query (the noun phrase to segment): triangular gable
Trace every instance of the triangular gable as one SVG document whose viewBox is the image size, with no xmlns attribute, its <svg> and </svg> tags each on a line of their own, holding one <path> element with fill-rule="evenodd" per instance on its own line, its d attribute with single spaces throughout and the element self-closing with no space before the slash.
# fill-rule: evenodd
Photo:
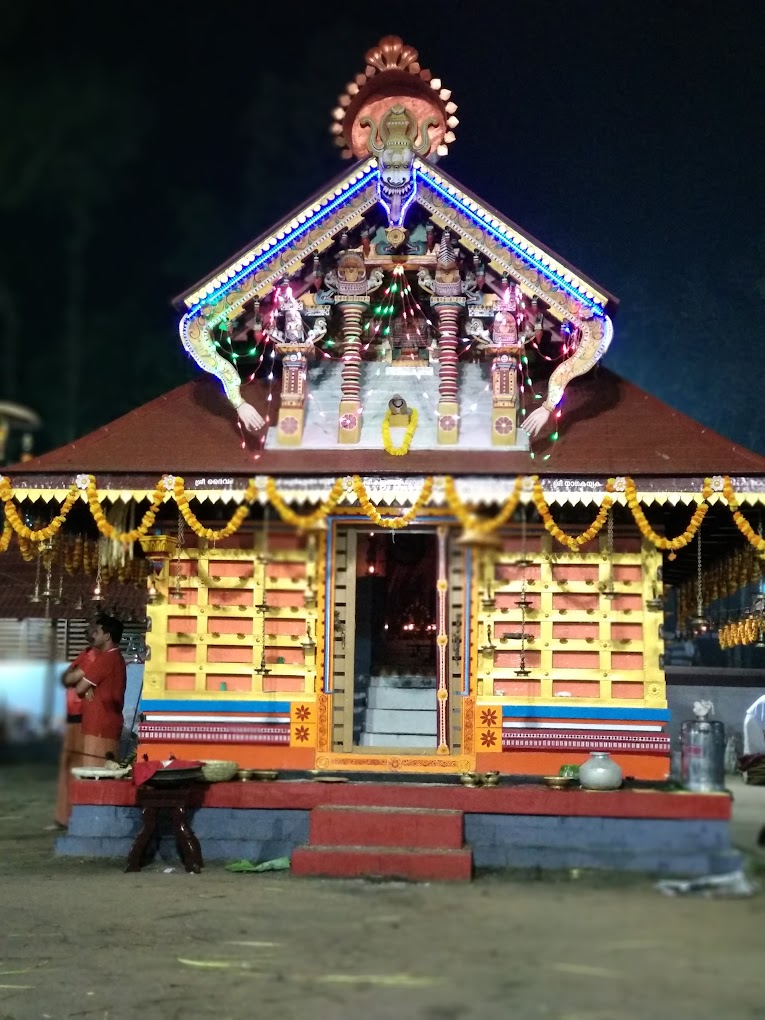
<svg viewBox="0 0 765 1020">
<path fill-rule="evenodd" d="M 310 198 L 306 204 L 283 219 L 199 283 L 176 298 L 175 304 L 186 308 L 186 320 L 201 313 L 210 327 L 253 297 L 263 297 L 284 277 L 314 254 L 322 252 L 338 235 L 359 223 L 365 213 L 377 204 L 378 161 L 368 158 Z M 560 317 L 600 315 L 618 305 L 616 298 L 553 251 L 476 196 L 445 171 L 419 159 L 414 163 L 418 189 L 413 203 L 424 209 L 439 226 L 450 226 L 458 243 L 469 250 L 482 252 L 497 271 L 511 273 L 528 292 L 543 298 Z"/>
</svg>

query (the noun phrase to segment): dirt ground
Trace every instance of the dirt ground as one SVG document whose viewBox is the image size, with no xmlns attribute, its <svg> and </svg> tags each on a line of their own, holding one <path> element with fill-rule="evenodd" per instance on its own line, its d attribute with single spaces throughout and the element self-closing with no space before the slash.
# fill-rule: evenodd
<svg viewBox="0 0 765 1020">
<path fill-rule="evenodd" d="M 230 874 L 213 864 L 200 877 L 151 865 L 139 874 L 123 874 L 121 861 L 84 861 L 52 856 L 55 833 L 50 830 L 54 773 L 49 767 L 13 767 L 0 772 L 0 1020 L 55 1018 L 182 1020 L 321 1017 L 330 1020 L 415 1020 L 537 1020 L 700 1020 L 765 1020 L 765 979 L 762 948 L 765 895 L 735 900 L 662 897 L 649 879 L 581 875 L 481 877 L 463 886 L 294 879 L 288 874 Z M 750 873 L 765 875 L 765 856 L 754 848 L 756 833 L 765 816 L 765 787 L 735 786 L 735 840 L 749 855 Z"/>
</svg>

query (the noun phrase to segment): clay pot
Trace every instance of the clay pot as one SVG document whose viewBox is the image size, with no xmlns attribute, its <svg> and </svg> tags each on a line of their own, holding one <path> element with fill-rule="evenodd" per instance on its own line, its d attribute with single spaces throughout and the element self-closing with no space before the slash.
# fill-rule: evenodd
<svg viewBox="0 0 765 1020">
<path fill-rule="evenodd" d="M 621 767 L 611 759 L 609 753 L 593 751 L 587 761 L 579 767 L 579 780 L 583 788 L 589 790 L 615 790 L 621 787 L 623 779 Z"/>
</svg>

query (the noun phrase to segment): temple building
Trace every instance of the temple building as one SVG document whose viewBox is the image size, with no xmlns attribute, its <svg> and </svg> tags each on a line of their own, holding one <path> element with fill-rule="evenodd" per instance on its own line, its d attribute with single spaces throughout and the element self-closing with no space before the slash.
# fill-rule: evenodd
<svg viewBox="0 0 765 1020">
<path fill-rule="evenodd" d="M 699 628 L 710 605 L 757 582 L 763 540 L 739 508 L 762 503 L 765 459 L 716 435 L 599 365 L 614 337 L 615 297 L 466 188 L 443 168 L 459 122 L 450 90 L 420 65 L 416 50 L 391 36 L 373 47 L 332 113 L 332 133 L 348 164 L 339 176 L 178 298 L 180 342 L 202 371 L 199 377 L 72 444 L 7 470 L 4 549 L 16 531 L 32 565 L 76 585 L 77 596 L 120 604 L 119 580 L 136 585 L 146 597 L 147 629 L 138 754 L 236 760 L 243 767 L 319 772 L 544 775 L 585 759 L 592 748 L 607 750 L 630 778 L 661 781 L 668 775 L 670 748 L 663 656 L 666 593 L 684 591 L 684 622 Z M 737 548 L 726 531 L 726 565 L 696 584 L 703 535 L 715 549 L 713 533 L 736 523 Z"/>
</svg>

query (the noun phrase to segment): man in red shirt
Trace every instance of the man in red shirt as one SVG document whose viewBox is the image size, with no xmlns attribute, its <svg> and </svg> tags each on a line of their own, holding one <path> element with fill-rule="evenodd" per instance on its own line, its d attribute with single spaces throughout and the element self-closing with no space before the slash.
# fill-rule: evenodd
<svg viewBox="0 0 765 1020">
<path fill-rule="evenodd" d="M 108 758 L 116 760 L 123 726 L 123 709 L 126 685 L 126 665 L 119 648 L 124 626 L 121 621 L 107 614 L 102 614 L 97 617 L 93 630 L 93 647 L 98 654 L 92 660 L 68 671 L 68 686 L 74 686 L 77 695 L 81 698 L 82 716 L 82 747 L 85 765 L 101 767 Z"/>
<path fill-rule="evenodd" d="M 88 664 L 94 660 L 99 653 L 90 647 L 79 654 L 61 678 L 62 682 L 66 689 L 66 724 L 60 759 L 54 822 L 61 827 L 67 826 L 71 810 L 69 791 L 72 767 L 82 766 L 84 762 L 82 744 L 82 702 L 75 689 L 74 670 L 85 670 Z"/>
</svg>

